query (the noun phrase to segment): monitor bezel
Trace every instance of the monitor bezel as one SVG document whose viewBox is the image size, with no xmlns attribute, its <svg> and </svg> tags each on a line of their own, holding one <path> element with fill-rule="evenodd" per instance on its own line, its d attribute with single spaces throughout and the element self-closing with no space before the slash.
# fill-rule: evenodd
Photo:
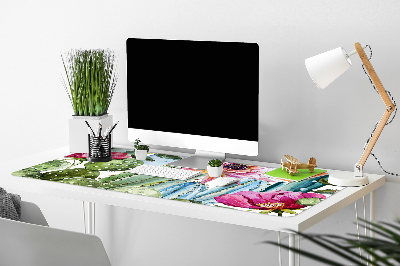
<svg viewBox="0 0 400 266">
<path fill-rule="evenodd" d="M 259 123 L 257 123 L 257 141 L 235 139 L 207 136 L 197 135 L 158 131 L 128 127 L 128 141 L 133 142 L 138 138 L 148 145 L 155 145 L 167 147 L 189 149 L 194 149 L 197 151 L 203 151 L 210 154 L 215 153 L 215 157 L 219 158 L 221 154 L 227 154 L 225 153 L 249 156 L 257 156 L 259 152 Z M 258 121 L 259 119 L 259 98 L 257 94 L 258 112 Z M 128 107 L 131 108 L 136 104 L 128 102 Z M 147 105 L 151 105 L 151 100 L 150 98 Z M 204 169 L 204 167 L 192 167 L 195 168 Z M 193 125 L 196 126 L 207 126 L 205 125 Z M 229 111 L 225 114 L 229 116 Z M 219 41 L 210 41 L 213 42 L 221 42 Z M 202 41 L 194 41 L 198 43 Z M 127 118 L 129 121 L 129 113 Z M 258 95 L 259 93 L 259 86 L 258 88 Z M 138 115 L 140 115 L 139 111 L 138 109 Z M 126 67 L 126 73 L 128 70 Z"/>
</svg>

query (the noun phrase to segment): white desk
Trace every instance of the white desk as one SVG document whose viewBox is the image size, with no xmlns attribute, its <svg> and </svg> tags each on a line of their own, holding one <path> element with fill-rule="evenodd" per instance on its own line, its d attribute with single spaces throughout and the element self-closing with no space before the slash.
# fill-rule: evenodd
<svg viewBox="0 0 400 266">
<path fill-rule="evenodd" d="M 113 191 L 59 183 L 23 177 L 11 176 L 12 172 L 61 157 L 69 154 L 68 147 L 53 150 L 0 163 L 1 174 L 0 179 L 0 187 L 50 196 L 60 197 L 87 202 L 90 208 L 96 203 L 136 209 L 193 218 L 270 230 L 285 232 L 289 229 L 298 232 L 306 230 L 329 216 L 364 196 L 370 193 L 371 220 L 375 220 L 375 190 L 385 183 L 385 176 L 369 174 L 370 184 L 363 187 L 349 187 L 330 197 L 307 210 L 293 217 L 279 217 L 246 212 L 203 205 L 143 196 Z M 226 159 L 230 162 L 244 163 L 269 167 L 280 167 L 276 164 L 230 159 Z M 295 265 L 295 257 L 293 252 L 289 252 L 289 265 Z M 289 233 L 289 245 L 294 247 L 295 239 L 295 234 Z M 166 153 L 187 156 L 186 154 L 162 151 Z M 329 175 L 338 171 L 328 170 Z"/>
</svg>

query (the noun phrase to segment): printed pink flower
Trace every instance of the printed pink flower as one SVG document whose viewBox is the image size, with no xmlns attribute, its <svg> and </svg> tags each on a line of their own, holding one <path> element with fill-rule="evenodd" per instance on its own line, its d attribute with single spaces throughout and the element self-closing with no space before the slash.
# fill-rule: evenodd
<svg viewBox="0 0 400 266">
<path fill-rule="evenodd" d="M 88 153 L 75 153 L 71 154 L 63 157 L 81 158 L 86 158 L 88 157 Z"/>
<path fill-rule="evenodd" d="M 118 152 L 111 152 L 112 158 L 115 159 L 124 159 L 132 157 L 126 153 Z"/>
<path fill-rule="evenodd" d="M 246 208 L 266 210 L 283 209 L 297 209 L 306 207 L 305 205 L 301 205 L 295 202 L 299 199 L 304 198 L 317 198 L 324 199 L 327 197 L 321 194 L 315 193 L 306 193 L 300 192 L 282 191 L 260 192 L 248 191 L 243 191 L 233 194 L 228 194 L 221 196 L 215 198 L 216 201 L 229 206 Z"/>
</svg>

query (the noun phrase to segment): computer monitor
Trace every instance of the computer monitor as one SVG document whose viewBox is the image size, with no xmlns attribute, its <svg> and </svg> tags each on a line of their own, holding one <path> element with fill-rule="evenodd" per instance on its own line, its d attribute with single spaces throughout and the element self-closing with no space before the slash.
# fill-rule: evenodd
<svg viewBox="0 0 400 266">
<path fill-rule="evenodd" d="M 149 144 L 190 149 L 197 149 L 194 156 L 178 161 L 176 165 L 193 168 L 202 169 L 206 168 L 208 160 L 216 158 L 225 159 L 225 153 L 253 156 L 258 155 L 259 117 L 259 48 L 257 43 L 201 41 L 150 39 L 128 38 L 126 44 L 127 58 L 128 138 L 131 142 L 138 138 L 144 143 Z"/>
</svg>

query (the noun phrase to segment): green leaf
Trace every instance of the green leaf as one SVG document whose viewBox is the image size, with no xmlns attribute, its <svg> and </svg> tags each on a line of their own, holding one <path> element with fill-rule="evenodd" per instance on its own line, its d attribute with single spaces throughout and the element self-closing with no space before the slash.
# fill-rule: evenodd
<svg viewBox="0 0 400 266">
<path fill-rule="evenodd" d="M 66 178 L 74 178 L 72 177 L 87 178 L 94 179 L 99 176 L 100 172 L 96 170 L 89 170 L 81 168 L 77 168 L 73 169 L 67 169 L 56 171 L 54 171 L 43 173 L 40 179 L 45 180 L 57 181 Z"/>
<path fill-rule="evenodd" d="M 283 212 L 291 214 L 297 215 L 297 213 L 289 209 L 282 209 Z"/>
<path fill-rule="evenodd" d="M 321 200 L 320 198 L 302 198 L 300 199 L 299 199 L 295 202 L 301 205 L 310 206 L 312 206 L 322 201 Z"/>
<path fill-rule="evenodd" d="M 323 184 L 326 185 L 330 185 L 330 184 L 326 178 L 322 178 L 318 180 L 318 182 Z"/>
<path fill-rule="evenodd" d="M 320 190 L 312 191 L 316 193 L 329 194 L 334 194 L 339 190 L 328 189 L 324 189 L 326 190 Z"/>
<path fill-rule="evenodd" d="M 17 171 L 13 172 L 12 175 L 17 176 L 28 177 L 37 178 L 41 178 L 42 176 L 42 172 L 61 169 L 68 167 L 72 164 L 69 160 L 53 160 L 41 164 L 35 165 L 31 167 L 27 168 Z"/>
<path fill-rule="evenodd" d="M 121 159 L 115 159 L 108 162 L 89 162 L 85 164 L 85 168 L 89 170 L 108 171 L 124 171 L 135 168 L 137 166 L 144 164 L 142 161 L 134 159 L 135 158 L 126 158 L 126 159 L 119 160 Z"/>
<path fill-rule="evenodd" d="M 40 171 L 38 170 L 27 168 L 25 169 L 13 172 L 12 175 L 16 176 L 27 177 L 36 178 L 40 178 L 42 175 Z"/>
<path fill-rule="evenodd" d="M 377 224 L 362 219 L 358 219 L 375 228 L 367 228 L 383 238 L 374 238 L 367 236 L 353 234 L 349 234 L 349 237 L 344 237 L 336 235 L 331 235 L 325 234 L 319 235 L 311 234 L 307 234 L 299 232 L 298 235 L 314 243 L 319 246 L 328 250 L 340 256 L 348 261 L 354 263 L 351 265 L 365 265 L 360 262 L 367 262 L 371 265 L 397 265 L 400 261 L 400 243 L 398 240 L 400 236 L 398 232 L 400 231 L 400 226 L 384 223 Z M 320 263 L 325 263 L 329 265 L 341 265 L 336 262 L 305 251 L 283 245 L 279 245 L 286 248 L 318 261 Z M 370 260 L 365 257 L 360 257 L 359 248 L 370 255 Z M 263 242 L 277 245 L 278 244 L 271 242 Z M 365 224 L 360 226 L 365 228 Z M 397 230 L 395 231 L 388 228 L 390 228 Z M 400 223 L 399 219 L 396 223 Z"/>
<path fill-rule="evenodd" d="M 92 179 L 82 178 L 65 178 L 56 182 L 76 185 L 88 187 L 92 187 L 96 188 L 102 185 L 101 184 L 101 183 L 97 181 Z"/>
</svg>

